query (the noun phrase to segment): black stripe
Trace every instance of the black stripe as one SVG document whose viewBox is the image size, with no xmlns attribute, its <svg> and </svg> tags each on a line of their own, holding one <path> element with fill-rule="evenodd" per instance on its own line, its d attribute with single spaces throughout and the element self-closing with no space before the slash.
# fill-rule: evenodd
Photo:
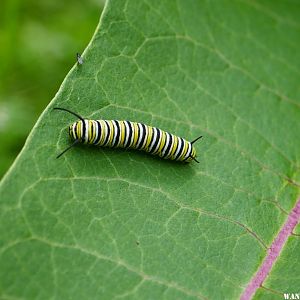
<svg viewBox="0 0 300 300">
<path fill-rule="evenodd" d="M 175 158 L 176 161 L 182 154 L 183 149 L 184 145 L 185 144 L 183 139 L 179 137 L 177 138 L 180 139 L 182 141 L 179 152 L 178 153 L 176 157 Z"/>
<path fill-rule="evenodd" d="M 155 149 L 156 149 L 158 144 L 161 143 L 161 130 L 157 128 L 155 128 L 157 132 L 156 140 L 155 141 L 152 149 L 150 149 L 152 150 L 148 152 L 153 153 Z"/>
<path fill-rule="evenodd" d="M 177 142 L 175 151 L 173 153 L 174 161 L 176 159 L 175 155 L 177 152 L 179 145 L 179 137 L 178 136 L 174 136 L 174 139 L 177 139 Z"/>
<path fill-rule="evenodd" d="M 124 126 L 124 138 L 123 142 L 118 146 L 120 147 L 124 147 L 126 138 L 127 130 L 125 123 L 124 125 L 125 121 L 123 121 L 123 126 L 124 124 L 123 128 L 121 125 L 121 121 L 119 121 L 120 129 L 120 140 L 121 142 L 121 137 L 122 137 L 121 133 L 123 129 Z"/>
<path fill-rule="evenodd" d="M 91 120 L 92 124 L 91 128 L 91 132 L 88 137 L 89 142 L 91 142 L 94 130 L 93 122 Z M 88 125 L 90 122 L 90 121 L 88 121 Z"/>
<path fill-rule="evenodd" d="M 161 143 L 159 147 L 160 149 L 161 145 L 162 147 L 159 152 L 157 152 L 157 156 L 158 154 L 161 158 L 162 157 L 163 151 L 167 145 L 167 136 L 166 132 L 162 131 L 161 133 L 162 135 L 161 139 Z M 163 134 L 165 137 L 164 141 L 163 139 Z M 162 146 L 163 141 L 164 142 L 163 146 Z"/>
<path fill-rule="evenodd" d="M 171 134 L 167 133 L 169 135 L 170 139 L 169 138 L 169 143 L 165 152 L 163 158 L 166 158 L 168 155 L 170 151 L 171 146 L 173 141 L 173 138 Z"/>
<path fill-rule="evenodd" d="M 142 137 L 141 138 L 140 142 L 137 146 L 136 149 L 141 149 L 144 143 L 145 138 L 146 134 L 146 126 L 144 124 L 140 123 L 139 123 L 143 129 Z"/>
<path fill-rule="evenodd" d="M 132 136 L 132 131 L 131 122 L 129 121 L 123 121 L 126 122 L 129 128 L 128 135 L 127 143 L 125 144 L 124 142 L 124 148 L 127 148 L 130 144 L 130 143 Z M 126 141 L 126 137 L 125 135 L 125 139 Z"/>
<path fill-rule="evenodd" d="M 149 145 L 147 150 L 146 148 L 146 151 L 151 153 L 152 149 L 153 149 L 154 144 L 152 146 L 152 143 L 154 143 L 154 137 L 156 138 L 155 135 L 156 132 L 157 134 L 157 131 L 155 127 L 152 127 L 152 134 L 151 139 Z"/>
<path fill-rule="evenodd" d="M 151 140 L 149 144 L 149 146 L 147 150 L 146 148 L 147 152 L 152 153 L 150 152 L 154 149 L 153 148 L 157 135 L 157 130 L 154 126 L 152 129 L 153 130 Z"/>
<path fill-rule="evenodd" d="M 103 146 L 106 146 L 107 141 L 108 142 L 110 134 L 110 128 L 107 121 L 105 120 L 104 119 L 105 124 L 106 122 L 107 128 L 106 136 L 104 140 Z"/>
<path fill-rule="evenodd" d="M 115 137 L 115 144 L 114 142 L 113 147 L 117 146 L 119 142 L 120 136 L 120 126 L 117 120 L 114 120 L 114 121 L 116 125 L 117 129 L 114 133 Z"/>
<path fill-rule="evenodd" d="M 96 121 L 98 130 L 96 139 L 95 140 L 94 144 L 96 144 L 100 141 L 101 133 L 101 126 L 99 121 Z"/>
<path fill-rule="evenodd" d="M 160 156 L 163 157 L 164 157 L 165 150 L 168 146 L 167 142 L 169 142 L 168 134 L 169 133 L 165 132 L 165 141 L 164 145 L 161 150 Z"/>
<path fill-rule="evenodd" d="M 136 127 L 132 127 L 137 130 L 136 136 L 137 134 L 137 139 L 136 143 L 133 144 L 133 149 L 137 149 L 136 148 L 138 142 L 138 138 L 140 134 L 140 129 L 138 125 L 137 124 L 136 122 Z"/>
<path fill-rule="evenodd" d="M 77 122 L 73 125 L 74 127 L 73 129 L 72 127 L 75 136 L 75 140 L 79 139 L 78 138 L 77 132 L 77 128 L 78 122 Z"/>
<path fill-rule="evenodd" d="M 82 126 L 82 138 L 81 136 L 82 141 L 85 141 L 85 134 L 86 130 L 85 121 L 81 121 L 83 125 Z"/>
<path fill-rule="evenodd" d="M 189 142 L 188 144 L 188 149 L 186 155 L 186 158 L 182 161 L 186 161 L 190 156 L 192 151 L 192 147 L 190 147 L 189 146 Z M 190 148 L 190 151 L 189 149 Z"/>
</svg>

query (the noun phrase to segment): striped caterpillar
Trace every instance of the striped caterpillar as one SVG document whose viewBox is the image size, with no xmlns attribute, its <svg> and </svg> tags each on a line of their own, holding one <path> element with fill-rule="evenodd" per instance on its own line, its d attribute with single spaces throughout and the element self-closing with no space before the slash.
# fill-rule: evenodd
<svg viewBox="0 0 300 300">
<path fill-rule="evenodd" d="M 74 142 L 56 157 L 58 158 L 75 145 L 79 143 L 95 145 L 104 147 L 127 148 L 142 150 L 151 154 L 160 156 L 161 158 L 185 162 L 190 162 L 193 160 L 199 163 L 199 162 L 196 158 L 196 151 L 193 144 L 203 136 L 200 136 L 191 142 L 157 128 L 140 123 L 127 121 L 107 120 L 88 120 L 83 118 L 79 115 L 67 109 L 56 107 L 53 109 L 65 111 L 75 116 L 80 119 L 69 126 L 69 135 Z"/>
</svg>

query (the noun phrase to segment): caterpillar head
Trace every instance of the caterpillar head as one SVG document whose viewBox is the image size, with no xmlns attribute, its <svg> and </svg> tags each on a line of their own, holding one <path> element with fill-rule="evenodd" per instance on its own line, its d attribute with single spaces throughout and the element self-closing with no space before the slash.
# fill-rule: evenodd
<svg viewBox="0 0 300 300">
<path fill-rule="evenodd" d="M 56 107 L 53 109 L 58 110 L 60 110 L 65 111 L 75 116 L 81 120 L 75 122 L 71 125 L 69 127 L 69 135 L 74 142 L 62 152 L 56 157 L 58 158 L 64 154 L 67 151 L 73 147 L 80 142 L 83 143 L 85 142 L 85 131 L 86 133 L 85 126 L 85 120 L 79 115 L 67 109 L 63 108 Z"/>
<path fill-rule="evenodd" d="M 74 141 L 78 140 L 78 142 L 85 143 L 85 135 L 86 131 L 85 129 L 86 125 L 85 121 L 80 120 L 75 122 L 69 126 L 69 134 L 70 138 Z"/>
</svg>

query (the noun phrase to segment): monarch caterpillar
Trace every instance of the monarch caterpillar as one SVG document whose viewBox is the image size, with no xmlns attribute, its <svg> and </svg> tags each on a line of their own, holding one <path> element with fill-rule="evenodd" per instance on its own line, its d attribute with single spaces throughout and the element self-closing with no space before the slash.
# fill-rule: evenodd
<svg viewBox="0 0 300 300">
<path fill-rule="evenodd" d="M 196 151 L 193 144 L 203 136 L 200 136 L 191 142 L 157 128 L 140 123 L 127 121 L 107 120 L 88 120 L 73 112 L 64 108 L 55 107 L 54 109 L 65 111 L 75 116 L 80 119 L 69 126 L 69 135 L 74 142 L 56 157 L 58 158 L 75 145 L 79 143 L 96 145 L 106 147 L 116 147 L 137 149 L 142 150 L 161 157 L 165 159 L 177 160 L 178 161 L 189 162 L 193 160 L 199 163 L 199 162 L 196 158 Z"/>
</svg>

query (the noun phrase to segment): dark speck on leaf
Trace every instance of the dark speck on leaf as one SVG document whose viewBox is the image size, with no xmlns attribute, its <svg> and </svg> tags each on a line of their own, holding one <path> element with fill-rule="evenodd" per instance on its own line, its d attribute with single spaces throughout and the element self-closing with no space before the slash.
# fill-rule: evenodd
<svg viewBox="0 0 300 300">
<path fill-rule="evenodd" d="M 77 60 L 78 64 L 82 65 L 83 63 L 83 59 L 81 55 L 79 54 L 81 53 L 76 53 Z"/>
</svg>

